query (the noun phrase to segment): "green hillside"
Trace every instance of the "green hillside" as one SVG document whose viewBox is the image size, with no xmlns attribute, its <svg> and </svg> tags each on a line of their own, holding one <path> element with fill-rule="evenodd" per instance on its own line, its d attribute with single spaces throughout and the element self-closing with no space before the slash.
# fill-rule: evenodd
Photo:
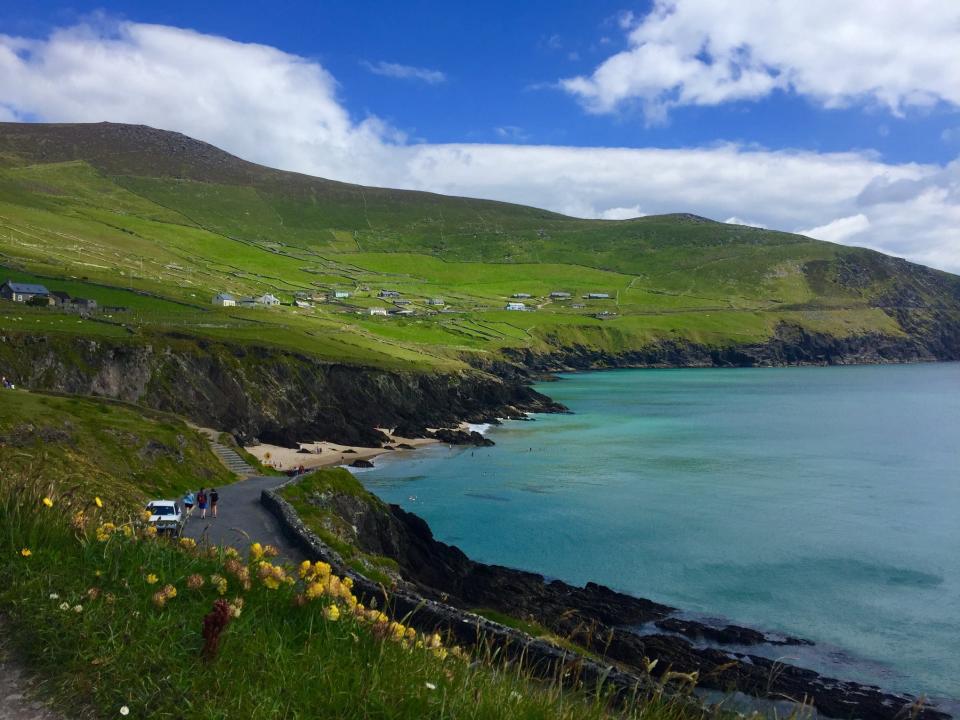
<svg viewBox="0 0 960 720">
<path fill-rule="evenodd" d="M 121 309 L 82 320 L 68 313 L 0 304 L 0 331 L 110 335 L 135 341 L 159 332 L 289 348 L 327 359 L 387 368 L 455 369 L 483 354 L 498 356 L 506 349 L 546 353 L 577 347 L 617 355 L 669 342 L 724 348 L 768 343 L 785 325 L 834 338 L 882 337 L 892 341 L 917 340 L 932 358 L 960 357 L 960 278 L 866 250 L 844 247 L 790 234 L 720 223 L 689 215 L 656 216 L 623 221 L 580 220 L 519 205 L 345 184 L 256 166 L 181 135 L 143 127 L 102 123 L 93 125 L 0 124 L 0 276 L 35 281 Z M 213 308 L 211 298 L 219 290 L 238 295 L 276 294 L 286 305 L 267 309 Z M 321 295 L 335 289 L 351 292 L 350 299 L 292 307 L 295 291 Z M 518 292 L 535 312 L 506 311 L 505 303 Z M 370 317 L 370 307 L 410 310 L 407 316 Z M 408 303 L 400 306 L 376 296 L 381 289 L 397 290 Z M 550 292 L 570 292 L 570 299 L 550 299 Z M 583 299 L 588 293 L 607 293 L 610 299 Z M 428 305 L 430 298 L 443 298 L 444 306 Z"/>
</svg>

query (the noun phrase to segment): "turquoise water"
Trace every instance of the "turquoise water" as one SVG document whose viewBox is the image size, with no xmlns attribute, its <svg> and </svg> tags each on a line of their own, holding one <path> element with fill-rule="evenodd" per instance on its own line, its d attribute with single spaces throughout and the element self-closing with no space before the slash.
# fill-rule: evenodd
<svg viewBox="0 0 960 720">
<path fill-rule="evenodd" d="M 808 638 L 819 644 L 813 651 L 783 650 L 786 658 L 844 678 L 872 681 L 886 688 L 960 699 L 960 363 L 906 366 L 766 369 L 609 371 L 571 376 L 538 388 L 574 410 L 574 415 L 538 416 L 531 422 L 511 422 L 488 431 L 497 446 L 483 449 L 437 447 L 378 460 L 378 467 L 359 476 L 373 492 L 426 518 L 439 539 L 456 544 L 474 559 L 536 571 L 577 584 L 592 580 L 698 614 Z"/>
</svg>

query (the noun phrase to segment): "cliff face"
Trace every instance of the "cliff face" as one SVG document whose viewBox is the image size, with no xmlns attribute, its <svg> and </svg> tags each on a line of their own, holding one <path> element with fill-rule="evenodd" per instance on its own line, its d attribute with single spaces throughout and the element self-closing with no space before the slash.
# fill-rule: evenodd
<svg viewBox="0 0 960 720">
<path fill-rule="evenodd" d="M 6 375 L 23 387 L 116 398 L 179 414 L 199 424 L 229 431 L 240 437 L 292 446 L 298 441 L 328 439 L 347 444 L 378 444 L 386 439 L 375 427 L 392 428 L 415 435 L 427 427 L 451 426 L 463 420 L 479 420 L 515 415 L 524 411 L 548 411 L 562 409 L 518 380 L 505 381 L 482 371 L 446 374 L 391 372 L 322 362 L 312 358 L 266 349 L 181 341 L 134 343 L 10 334 L 0 338 L 0 363 Z"/>
</svg>

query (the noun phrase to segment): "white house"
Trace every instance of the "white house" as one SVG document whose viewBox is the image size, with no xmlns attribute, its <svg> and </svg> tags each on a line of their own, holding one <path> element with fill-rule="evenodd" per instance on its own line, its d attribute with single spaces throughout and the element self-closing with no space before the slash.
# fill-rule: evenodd
<svg viewBox="0 0 960 720">
<path fill-rule="evenodd" d="M 368 312 L 370 316 L 387 316 L 388 312 L 386 308 L 382 307 L 371 307 Z"/>
<path fill-rule="evenodd" d="M 276 306 L 280 304 L 280 300 L 273 295 L 268 293 L 255 298 L 255 302 L 259 305 L 264 306 Z"/>
<path fill-rule="evenodd" d="M 508 302 L 505 307 L 506 310 L 517 311 L 525 311 L 527 308 L 525 304 L 521 302 Z"/>
<path fill-rule="evenodd" d="M 225 307 L 231 307 L 236 306 L 237 302 L 235 297 L 228 293 L 221 292 L 216 295 L 212 301 L 214 305 Z"/>
<path fill-rule="evenodd" d="M 330 293 L 329 297 L 333 300 L 337 300 L 346 299 L 350 297 L 350 293 L 346 291 L 341 290 L 337 290 Z"/>
<path fill-rule="evenodd" d="M 602 293 L 597 292 L 593 293 L 589 293 L 586 297 L 589 299 L 609 299 L 610 297 L 609 293 Z"/>
<path fill-rule="evenodd" d="M 298 298 L 294 300 L 294 305 L 299 308 L 310 308 L 312 307 L 311 303 L 306 300 Z"/>
<path fill-rule="evenodd" d="M 441 306 L 445 304 L 444 298 L 440 297 L 436 297 L 427 300 L 426 303 L 429 306 Z"/>
</svg>

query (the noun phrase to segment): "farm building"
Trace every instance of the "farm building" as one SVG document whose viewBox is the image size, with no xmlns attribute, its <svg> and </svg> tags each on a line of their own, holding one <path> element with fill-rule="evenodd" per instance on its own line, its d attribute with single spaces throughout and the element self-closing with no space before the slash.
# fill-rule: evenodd
<svg viewBox="0 0 960 720">
<path fill-rule="evenodd" d="M 341 290 L 335 290 L 328 295 L 328 300 L 340 300 L 349 298 L 351 295 L 349 292 Z"/>
<path fill-rule="evenodd" d="M 246 308 L 252 308 L 257 306 L 257 303 L 255 299 L 251 297 L 241 297 L 236 300 L 236 306 Z"/>
<path fill-rule="evenodd" d="M 585 297 L 588 299 L 609 299 L 610 297 L 609 293 L 601 293 L 598 292 L 594 293 L 588 293 Z"/>
<path fill-rule="evenodd" d="M 259 305 L 264 306 L 276 306 L 280 304 L 280 300 L 273 295 L 268 293 L 255 298 L 255 302 Z"/>
<path fill-rule="evenodd" d="M 294 300 L 294 306 L 301 308 L 311 308 L 312 306 L 310 302 L 304 299 L 298 298 Z"/>
<path fill-rule="evenodd" d="M 427 306 L 441 306 L 445 304 L 444 298 L 440 297 L 431 298 L 426 301 Z"/>
<path fill-rule="evenodd" d="M 386 308 L 382 307 L 371 307 L 368 311 L 370 316 L 387 316 L 388 312 Z"/>
<path fill-rule="evenodd" d="M 530 294 L 526 293 L 514 293 L 511 297 L 515 299 L 528 299 L 532 297 Z"/>
<path fill-rule="evenodd" d="M 525 311 L 527 308 L 525 304 L 521 302 L 508 302 L 505 307 L 506 310 L 517 311 Z"/>
<path fill-rule="evenodd" d="M 38 284 L 22 283 L 14 282 L 9 280 L 0 286 L 0 298 L 17 302 L 26 303 L 36 298 L 45 299 L 49 302 L 52 302 L 51 295 L 46 287 Z"/>
<path fill-rule="evenodd" d="M 222 307 L 229 307 L 236 306 L 237 304 L 236 298 L 228 293 L 222 292 L 213 297 L 213 304 Z"/>
<path fill-rule="evenodd" d="M 571 293 L 563 291 L 555 291 L 550 293 L 550 298 L 555 299 L 568 299 L 572 297 Z"/>
<path fill-rule="evenodd" d="M 377 293 L 379 298 L 399 298 L 401 294 L 399 291 L 393 290 L 381 290 Z"/>
</svg>

